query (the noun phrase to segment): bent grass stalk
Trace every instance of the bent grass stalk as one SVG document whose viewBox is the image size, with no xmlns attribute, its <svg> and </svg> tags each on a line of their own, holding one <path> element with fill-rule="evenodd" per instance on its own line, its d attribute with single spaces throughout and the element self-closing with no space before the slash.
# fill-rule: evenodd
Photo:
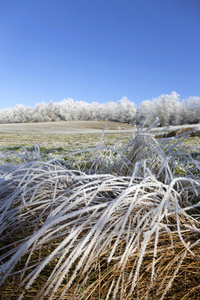
<svg viewBox="0 0 200 300">
<path fill-rule="evenodd" d="M 157 120 L 148 129 L 138 129 L 137 134 L 133 135 L 129 143 L 118 149 L 116 142 L 113 147 L 103 146 L 103 135 L 97 147 L 67 154 L 58 158 L 44 161 L 38 146 L 31 155 L 26 151 L 24 155 L 20 154 L 21 162 L 15 164 L 14 153 L 7 153 L 1 156 L 0 175 L 0 222 L 1 248 L 0 283 L 4 287 L 7 282 L 21 272 L 20 279 L 14 292 L 21 300 L 44 273 L 48 275 L 40 290 L 35 295 L 36 299 L 49 299 L 70 297 L 99 299 L 105 293 L 105 299 L 121 299 L 132 298 L 134 294 L 139 292 L 142 281 L 149 274 L 148 281 L 149 291 L 143 295 L 151 295 L 160 274 L 163 274 L 162 283 L 153 299 L 164 299 L 170 289 L 187 253 L 193 253 L 193 244 L 198 245 L 199 219 L 194 213 L 200 204 L 199 198 L 200 186 L 199 174 L 200 170 L 199 161 L 190 159 L 189 173 L 193 169 L 196 173 L 191 177 L 176 177 L 173 171 L 178 162 L 188 176 L 188 163 L 184 157 L 180 161 L 180 152 L 176 152 L 174 147 L 168 145 L 172 140 L 158 142 L 150 132 Z M 171 248 L 171 263 L 167 263 L 168 272 L 162 264 L 162 258 L 168 259 L 163 251 Z M 181 251 L 177 254 L 177 244 Z M 176 145 L 181 144 L 181 139 Z"/>
</svg>

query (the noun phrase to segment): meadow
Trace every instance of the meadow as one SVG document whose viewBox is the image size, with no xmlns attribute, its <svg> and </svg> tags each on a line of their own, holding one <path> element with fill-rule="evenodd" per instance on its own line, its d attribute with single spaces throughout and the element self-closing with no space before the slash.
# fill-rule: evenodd
<svg viewBox="0 0 200 300">
<path fill-rule="evenodd" d="M 105 122 L 67 122 L 23 124 L 0 124 L 0 193 L 1 197 L 0 214 L 1 256 L 0 274 L 1 294 L 4 299 L 157 299 L 200 299 L 199 277 L 200 273 L 200 252 L 199 248 L 200 238 L 200 136 L 191 136 L 191 130 L 169 137 L 162 137 L 163 129 L 156 127 L 158 119 L 149 128 L 143 127 L 133 129 L 130 124 L 107 122 L 107 129 L 103 130 Z"/>
</svg>

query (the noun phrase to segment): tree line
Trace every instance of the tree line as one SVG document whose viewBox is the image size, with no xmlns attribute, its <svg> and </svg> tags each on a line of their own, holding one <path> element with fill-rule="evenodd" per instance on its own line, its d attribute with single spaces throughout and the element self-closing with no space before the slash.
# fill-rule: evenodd
<svg viewBox="0 0 200 300">
<path fill-rule="evenodd" d="M 142 101 L 138 107 L 132 102 L 125 97 L 116 102 L 98 103 L 95 102 L 89 103 L 82 101 L 74 101 L 71 97 L 60 102 L 49 102 L 48 104 L 43 102 L 36 104 L 34 108 L 18 104 L 13 108 L 8 108 L 0 110 L 0 123 L 15 123 L 59 121 L 86 120 L 92 120 L 109 121 L 122 122 L 142 125 L 148 116 L 148 119 L 146 125 L 149 125 L 155 117 L 159 117 L 160 126 L 174 125 L 191 124 L 200 123 L 200 97 L 190 97 L 184 100 L 180 101 L 180 95 L 173 91 L 171 94 L 164 94 L 155 99 Z"/>
</svg>

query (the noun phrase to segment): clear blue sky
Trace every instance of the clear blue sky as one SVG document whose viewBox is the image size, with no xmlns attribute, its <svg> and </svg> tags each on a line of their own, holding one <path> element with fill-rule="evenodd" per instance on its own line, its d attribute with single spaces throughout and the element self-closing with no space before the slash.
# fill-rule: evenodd
<svg viewBox="0 0 200 300">
<path fill-rule="evenodd" d="M 195 0 L 0 0 L 0 109 L 7 107 L 12 107 L 19 103 L 32 107 L 39 102 L 60 101 L 68 97 L 89 102 L 98 102 L 117 101 L 124 96 L 138 104 L 143 100 L 154 98 L 161 94 L 176 91 L 183 98 L 191 96 L 200 96 L 200 0 Z"/>
</svg>

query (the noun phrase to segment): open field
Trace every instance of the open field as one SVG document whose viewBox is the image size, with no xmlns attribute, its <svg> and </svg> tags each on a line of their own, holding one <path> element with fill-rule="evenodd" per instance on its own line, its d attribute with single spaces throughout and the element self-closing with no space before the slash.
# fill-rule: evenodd
<svg viewBox="0 0 200 300">
<path fill-rule="evenodd" d="M 75 149 L 81 149 L 95 146 L 102 134 L 105 125 L 106 123 L 106 133 L 104 139 L 105 144 L 111 145 L 125 131 L 129 131 L 129 133 L 125 139 L 126 141 L 130 138 L 133 126 L 131 125 L 120 123 L 96 121 L 73 121 L 71 122 L 28 123 L 10 124 L 0 124 L 0 148 L 6 150 L 11 149 L 15 150 L 19 147 L 23 146 L 30 147 L 34 144 L 38 144 L 42 147 L 50 149 L 63 149 L 72 151 Z"/>
<path fill-rule="evenodd" d="M 80 139 L 83 138 L 82 133 L 86 137 L 83 139 L 87 142 L 91 143 L 94 139 L 98 141 L 98 139 L 101 135 L 105 125 L 106 125 L 105 135 L 109 135 L 108 136 L 107 140 L 112 142 L 117 137 L 118 137 L 125 132 L 129 133 L 128 136 L 130 136 L 134 128 L 136 131 L 136 127 L 130 124 L 125 123 L 97 121 L 64 121 L 60 122 L 53 122 L 31 123 L 0 124 L 0 145 L 25 145 L 29 146 L 35 143 L 38 143 L 43 146 L 45 144 L 50 146 L 55 144 L 68 142 L 68 140 L 76 141 L 77 143 L 81 144 Z M 200 124 L 195 124 L 193 125 L 172 126 L 165 132 L 175 131 L 181 128 L 195 128 L 200 131 Z M 162 127 L 152 128 L 152 132 L 164 129 Z"/>
<path fill-rule="evenodd" d="M 67 151 L 72 151 L 96 146 L 100 139 L 105 125 L 107 125 L 103 140 L 104 145 L 108 145 L 111 146 L 122 134 L 126 133 L 120 142 L 126 143 L 128 142 L 132 134 L 134 127 L 131 125 L 125 123 L 121 123 L 97 121 L 73 121 L 69 122 L 65 121 L 65 122 L 30 123 L 8 124 L 0 124 L 0 150 L 4 151 L 13 150 L 17 151 L 23 146 L 31 148 L 35 144 L 39 144 L 42 150 L 44 150 L 59 154 L 63 154 Z M 189 138 L 184 141 L 182 147 L 186 149 L 190 148 L 200 151 L 200 137 L 196 137 L 192 138 Z M 173 126 L 169 130 L 177 130 L 181 128 L 196 128 L 200 130 L 200 124 L 193 125 Z M 162 130 L 162 128 L 153 128 L 152 132 L 158 130 Z"/>
<path fill-rule="evenodd" d="M 37 134 L 57 134 L 90 133 L 98 133 L 102 132 L 105 124 L 107 125 L 107 130 L 111 131 L 117 131 L 132 130 L 132 125 L 125 123 L 97 121 L 61 121 L 59 122 L 53 122 L 31 123 L 26 123 L 4 124 L 0 124 L 0 133 L 19 133 L 28 134 L 32 133 Z"/>
<path fill-rule="evenodd" d="M 108 124 L 108 129 L 102 138 L 103 122 L 72 122 L 73 128 L 70 133 L 70 125 L 64 122 L 46 124 L 45 130 L 41 129 L 44 123 L 24 124 L 12 124 L 0 126 L 1 137 L 0 144 L 0 246 L 1 250 L 0 261 L 0 291 L 3 299 L 26 299 L 107 300 L 111 299 L 122 300 L 182 300 L 200 300 L 200 288 L 199 283 L 200 269 L 199 265 L 200 257 L 200 136 L 188 137 L 184 140 L 173 138 L 154 138 L 149 129 L 145 132 L 141 130 L 133 135 L 131 126 L 122 127 L 124 124 Z M 40 150 L 31 146 L 39 142 Z M 119 139 L 125 129 L 129 129 L 127 133 Z M 65 133 L 65 124 L 69 127 Z"/>
<path fill-rule="evenodd" d="M 44 134 L 48 135 L 61 134 L 72 134 L 85 133 L 83 134 L 92 133 L 101 133 L 106 123 L 107 129 L 110 133 L 116 132 L 132 131 L 133 125 L 125 123 L 114 122 L 106 121 L 108 122 L 100 121 L 61 121 L 59 122 L 50 122 L 34 123 L 30 123 L 0 124 L 0 134 Z M 200 124 L 195 124 L 193 125 L 171 126 L 171 129 L 174 130 L 181 128 L 190 127 L 194 127 L 200 129 Z M 155 128 L 152 130 L 156 130 Z"/>
</svg>

